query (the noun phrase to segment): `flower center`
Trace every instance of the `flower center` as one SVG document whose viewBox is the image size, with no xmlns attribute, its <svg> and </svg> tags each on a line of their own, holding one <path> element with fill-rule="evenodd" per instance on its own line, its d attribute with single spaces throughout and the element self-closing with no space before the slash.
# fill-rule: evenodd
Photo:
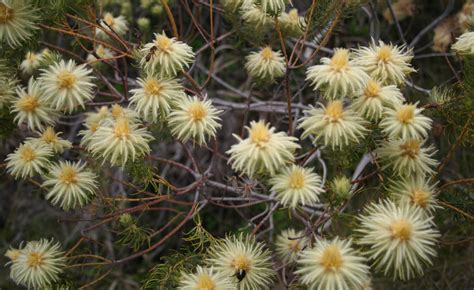
<svg viewBox="0 0 474 290">
<path fill-rule="evenodd" d="M 21 98 L 21 99 L 18 103 L 19 108 L 23 111 L 28 112 L 34 112 L 39 105 L 39 103 L 36 99 L 36 98 L 30 95 L 28 95 Z"/>
<path fill-rule="evenodd" d="M 0 24 L 3 24 L 8 22 L 12 20 L 14 16 L 14 10 L 3 3 L 0 3 Z"/>
<path fill-rule="evenodd" d="M 405 241 L 409 240 L 411 237 L 412 231 L 412 227 L 410 223 L 406 220 L 402 219 L 395 222 L 391 225 L 391 230 L 393 238 L 398 240 Z"/>
<path fill-rule="evenodd" d="M 378 57 L 379 61 L 386 63 L 390 62 L 392 57 L 392 50 L 390 46 L 386 45 L 385 45 L 379 49 L 378 52 Z"/>
<path fill-rule="evenodd" d="M 20 150 L 20 158 L 25 161 L 31 161 L 35 159 L 36 157 L 36 155 L 34 151 L 31 147 L 27 146 L 23 146 Z"/>
<path fill-rule="evenodd" d="M 347 50 L 345 49 L 339 49 L 337 50 L 336 50 L 332 58 L 331 59 L 331 65 L 335 71 L 340 71 L 346 69 L 348 65 L 349 61 L 349 55 Z"/>
<path fill-rule="evenodd" d="M 196 287 L 197 290 L 214 290 L 215 288 L 215 284 L 210 276 L 206 274 L 202 274 L 204 275 L 199 276 L 198 281 Z"/>
<path fill-rule="evenodd" d="M 77 182 L 77 172 L 74 168 L 70 166 L 66 166 L 63 170 L 60 176 L 60 180 L 64 183 L 70 185 L 68 184 L 73 184 Z"/>
<path fill-rule="evenodd" d="M 429 197 L 431 195 L 427 192 L 422 190 L 413 190 L 411 198 L 412 202 L 421 207 L 424 208 L 427 206 Z"/>
<path fill-rule="evenodd" d="M 41 254 L 37 252 L 33 252 L 28 256 L 28 260 L 27 262 L 29 267 L 31 267 L 35 268 L 39 266 L 41 266 L 42 262 L 43 262 L 43 258 Z"/>
<path fill-rule="evenodd" d="M 326 108 L 325 113 L 326 117 L 328 118 L 330 122 L 337 122 L 342 119 L 344 111 L 343 109 L 343 105 L 342 101 L 336 100 L 338 101 L 334 101 L 330 102 Z"/>
<path fill-rule="evenodd" d="M 149 95 L 156 96 L 160 94 L 161 88 L 159 81 L 155 79 L 150 79 L 146 81 L 144 85 L 144 90 L 147 95 Z"/>
<path fill-rule="evenodd" d="M 205 107 L 201 103 L 197 102 L 195 102 L 189 107 L 188 112 L 190 115 L 193 121 L 200 121 L 206 117 L 207 113 L 207 111 Z"/>
<path fill-rule="evenodd" d="M 115 19 L 112 14 L 108 13 L 104 16 L 104 19 L 105 23 L 109 26 L 113 26 L 115 23 Z"/>
<path fill-rule="evenodd" d="M 403 144 L 400 145 L 400 149 L 403 150 L 402 156 L 407 156 L 413 159 L 415 159 L 419 153 L 420 149 L 420 143 L 419 141 L 414 139 L 411 139 L 409 140 Z"/>
<path fill-rule="evenodd" d="M 288 13 L 288 15 L 289 19 L 293 22 L 298 22 L 299 20 L 298 10 L 296 9 L 291 9 Z"/>
<path fill-rule="evenodd" d="M 90 126 L 90 131 L 93 133 L 95 133 L 99 127 L 99 122 L 93 122 L 95 123 L 91 123 Z"/>
<path fill-rule="evenodd" d="M 114 129 L 114 133 L 117 138 L 127 138 L 130 134 L 130 129 L 128 121 L 125 119 L 119 119 L 118 121 L 117 119 Z"/>
<path fill-rule="evenodd" d="M 407 124 L 412 123 L 415 115 L 415 106 L 413 105 L 403 105 L 397 113 L 397 117 L 400 122 L 404 124 Z"/>
<path fill-rule="evenodd" d="M 158 35 L 155 41 L 155 44 L 158 49 L 162 51 L 169 51 L 171 47 L 172 43 L 172 40 L 169 38 L 163 35 Z"/>
<path fill-rule="evenodd" d="M 261 56 L 263 59 L 268 61 L 269 60 L 273 59 L 273 52 L 270 47 L 265 47 L 261 52 Z"/>
<path fill-rule="evenodd" d="M 342 265 L 343 261 L 342 256 L 338 247 L 334 245 L 330 245 L 325 248 L 325 249 L 322 254 L 321 259 L 321 263 L 323 267 L 324 267 L 326 271 L 337 271 Z"/>
<path fill-rule="evenodd" d="M 27 57 L 26 57 L 28 61 L 32 63 L 36 61 L 38 59 L 38 55 L 37 54 L 32 52 L 28 52 L 27 55 Z"/>
<path fill-rule="evenodd" d="M 61 89 L 71 89 L 74 85 L 76 81 L 76 76 L 72 73 L 68 71 L 65 71 L 58 75 L 58 84 Z"/>
<path fill-rule="evenodd" d="M 239 271 L 248 271 L 250 268 L 251 263 L 249 259 L 245 256 L 243 255 L 239 255 L 235 257 L 234 258 L 232 261 L 232 267 Z"/>
<path fill-rule="evenodd" d="M 364 95 L 368 98 L 373 98 L 378 97 L 379 94 L 381 89 L 379 85 L 376 81 L 373 80 L 369 80 L 364 91 Z"/>
<path fill-rule="evenodd" d="M 262 123 L 258 122 L 260 123 L 257 123 L 251 128 L 250 133 L 250 138 L 257 146 L 262 147 L 270 140 L 270 133 L 266 126 Z"/>
<path fill-rule="evenodd" d="M 305 185 L 305 178 L 304 174 L 302 170 L 297 168 L 298 169 L 294 169 L 290 175 L 289 180 L 290 187 L 293 189 L 300 189 L 304 187 Z"/>
<path fill-rule="evenodd" d="M 105 58 L 106 54 L 106 52 L 105 48 L 101 45 L 99 45 L 96 50 L 96 54 L 101 58 Z"/>
<path fill-rule="evenodd" d="M 301 251 L 301 247 L 300 242 L 299 240 L 289 240 L 288 246 L 290 250 L 291 251 L 296 253 Z"/>
<path fill-rule="evenodd" d="M 48 127 L 43 133 L 42 136 L 42 140 L 46 143 L 52 143 L 56 142 L 57 139 L 56 134 L 53 128 L 52 127 Z"/>
<path fill-rule="evenodd" d="M 111 111 L 112 117 L 116 119 L 122 116 L 123 116 L 124 111 L 122 107 L 119 105 L 116 104 L 112 106 Z"/>
</svg>

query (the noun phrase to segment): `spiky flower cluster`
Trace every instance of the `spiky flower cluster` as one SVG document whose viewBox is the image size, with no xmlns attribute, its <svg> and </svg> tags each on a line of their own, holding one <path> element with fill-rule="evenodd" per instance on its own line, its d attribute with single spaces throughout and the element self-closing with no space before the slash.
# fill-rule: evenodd
<svg viewBox="0 0 474 290">
<path fill-rule="evenodd" d="M 415 71 L 410 64 L 413 57 L 412 49 L 408 49 L 403 46 L 399 47 L 391 44 L 386 44 L 380 40 L 377 44 L 374 40 L 369 47 L 360 47 L 355 53 L 354 62 L 358 65 L 373 78 L 378 80 L 385 84 L 400 84 L 404 82 L 408 74 Z"/>
<path fill-rule="evenodd" d="M 89 202 L 91 198 L 95 193 L 97 186 L 97 176 L 93 173 L 85 169 L 86 163 L 81 164 L 80 162 L 74 163 L 67 161 L 60 161 L 59 163 L 51 166 L 42 186 L 48 188 L 48 192 L 46 195 L 46 199 L 51 200 L 52 205 L 59 205 L 65 210 L 74 209 L 78 207 L 82 207 Z"/>
<path fill-rule="evenodd" d="M 39 129 L 39 130 L 43 129 L 46 125 L 50 125 L 54 124 L 59 115 L 57 112 L 44 96 L 44 92 L 39 82 L 31 78 L 28 83 L 28 87 L 26 89 L 22 87 L 18 87 L 16 91 L 17 95 L 12 104 L 11 111 L 16 114 L 14 120 L 19 125 L 26 123 L 28 128 L 31 130 Z"/>
<path fill-rule="evenodd" d="M 10 266 L 10 277 L 17 285 L 21 285 L 30 289 L 43 289 L 49 286 L 54 282 L 59 280 L 60 275 L 64 271 L 64 267 L 66 263 L 66 259 L 59 243 L 52 240 L 40 239 L 42 240 L 32 241 L 28 242 L 23 248 L 17 249 L 12 249 L 7 252 L 6 256 L 12 260 L 8 263 Z"/>
<path fill-rule="evenodd" d="M 180 285 L 178 289 L 183 290 L 209 290 L 213 289 L 220 290 L 229 290 L 236 289 L 230 278 L 224 274 L 216 271 L 212 268 L 204 268 L 200 266 L 197 266 L 196 273 L 183 273 L 180 281 Z"/>
<path fill-rule="evenodd" d="M 466 32 L 462 34 L 452 46 L 452 49 L 458 53 L 462 55 L 470 55 L 474 54 L 474 32 L 470 31 L 472 32 Z"/>
<path fill-rule="evenodd" d="M 218 243 L 209 249 L 210 258 L 207 262 L 218 271 L 222 273 L 227 277 L 231 277 L 237 289 L 241 290 L 262 289 L 269 289 L 275 273 L 271 267 L 271 253 L 265 248 L 263 243 L 256 242 L 251 236 L 241 234 L 238 236 L 231 236 Z"/>
<path fill-rule="evenodd" d="M 128 30 L 128 24 L 125 17 L 121 15 L 115 18 L 111 12 L 105 12 L 102 18 L 99 22 L 101 28 L 96 28 L 96 36 L 103 39 L 109 39 L 114 37 L 109 36 L 107 32 L 113 34 L 124 35 Z"/>
<path fill-rule="evenodd" d="M 286 133 L 282 132 L 275 133 L 276 129 L 263 121 L 251 121 L 250 127 L 246 127 L 248 134 L 248 138 L 244 139 L 234 134 L 234 136 L 239 142 L 234 145 L 227 152 L 230 156 L 229 162 L 232 164 L 232 168 L 242 173 L 252 176 L 258 173 L 268 173 L 272 176 L 285 165 L 294 161 L 293 152 L 301 146 L 294 142 L 298 139 L 294 137 L 289 137 Z"/>
<path fill-rule="evenodd" d="M 177 106 L 177 109 L 174 110 L 169 114 L 168 123 L 172 133 L 177 139 L 183 142 L 192 141 L 199 145 L 203 144 L 207 138 L 215 137 L 217 130 L 222 126 L 218 123 L 221 119 L 217 116 L 222 112 L 212 105 L 211 101 L 205 98 L 202 101 L 195 96 L 193 97 L 187 97 L 181 100 Z"/>
<path fill-rule="evenodd" d="M 341 240 L 337 238 L 331 241 L 330 240 L 318 239 L 313 247 L 307 249 L 302 252 L 299 261 L 298 259 L 299 269 L 295 272 L 301 275 L 300 281 L 304 284 L 310 286 L 311 289 L 324 290 L 339 290 L 360 289 L 368 279 L 369 268 L 366 264 L 366 259 L 358 254 L 353 248 L 350 240 Z"/>
<path fill-rule="evenodd" d="M 246 69 L 250 76 L 256 79 L 266 81 L 272 82 L 276 78 L 278 78 L 284 75 L 286 70 L 285 64 L 285 60 L 280 51 L 273 52 L 269 46 L 262 48 L 257 52 L 253 52 L 247 57 L 247 61 L 245 65 Z"/>
<path fill-rule="evenodd" d="M 92 154 L 102 158 L 104 162 L 107 161 L 114 165 L 124 166 L 129 160 L 134 161 L 139 157 L 149 153 L 150 149 L 148 143 L 155 138 L 144 128 L 141 128 L 139 123 L 136 123 L 131 119 L 124 116 L 121 116 L 115 119 L 108 119 L 104 120 L 91 137 L 89 142 L 88 147 Z"/>
<path fill-rule="evenodd" d="M 25 178 L 32 177 L 36 174 L 42 174 L 49 165 L 50 162 L 49 159 L 53 154 L 52 150 L 47 145 L 43 145 L 36 142 L 26 142 L 20 145 L 14 152 L 9 154 L 5 160 L 7 161 L 7 171 L 16 178 Z"/>
<path fill-rule="evenodd" d="M 150 76 L 144 79 L 140 78 L 137 80 L 139 87 L 130 91 L 133 95 L 130 99 L 130 104 L 139 115 L 146 121 L 153 122 L 157 122 L 160 117 L 164 118 L 171 112 L 172 107 L 184 100 L 186 97 L 182 87 L 177 80 L 171 79 L 164 79 L 154 76 Z"/>
<path fill-rule="evenodd" d="M 272 185 L 272 190 L 277 193 L 277 198 L 281 201 L 282 205 L 294 208 L 300 204 L 303 205 L 311 205 L 319 201 L 319 196 L 324 190 L 321 186 L 321 179 L 318 174 L 314 173 L 312 168 L 305 168 L 295 165 L 293 165 L 284 169 L 270 180 L 270 184 Z"/>
<path fill-rule="evenodd" d="M 306 79 L 313 86 L 314 90 L 321 89 L 325 98 L 330 99 L 342 98 L 346 96 L 350 96 L 354 92 L 358 91 L 362 88 L 368 77 L 362 68 L 357 66 L 354 61 L 350 59 L 350 52 L 346 49 L 338 48 L 334 50 L 334 55 L 330 58 L 325 57 L 320 60 L 322 64 L 313 66 L 308 68 Z"/>
<path fill-rule="evenodd" d="M 2 0 L 0 3 L 0 42 L 5 42 L 12 48 L 18 47 L 21 43 L 29 39 L 33 36 L 34 30 L 38 29 L 35 23 L 38 19 L 38 11 L 29 0 Z"/>
<path fill-rule="evenodd" d="M 78 107 L 84 108 L 85 102 L 94 99 L 93 91 L 94 85 L 92 82 L 94 79 L 91 75 L 92 71 L 88 69 L 83 65 L 77 65 L 72 59 L 67 62 L 62 60 L 58 63 L 56 63 L 43 70 L 39 79 L 42 90 L 43 89 L 45 101 L 49 102 L 55 110 L 62 111 L 70 113 Z"/>
<path fill-rule="evenodd" d="M 436 254 L 435 248 L 436 242 L 440 235 L 438 231 L 433 228 L 432 217 L 426 217 L 423 213 L 422 209 L 411 204 L 405 203 L 398 205 L 390 201 L 385 201 L 378 203 L 373 203 L 366 209 L 366 214 L 360 217 L 361 227 L 357 230 L 361 235 L 359 244 L 367 247 L 365 253 L 369 259 L 373 261 L 377 270 L 383 272 L 386 276 L 389 272 L 393 278 L 407 280 L 423 273 L 423 269 L 427 264 L 431 264 L 431 260 Z"/>
<path fill-rule="evenodd" d="M 299 257 L 303 250 L 309 243 L 309 239 L 305 235 L 303 231 L 297 231 L 293 229 L 288 229 L 281 232 L 278 236 L 275 243 L 276 248 L 276 252 L 282 260 L 288 263 L 294 263 L 298 261 Z"/>
<path fill-rule="evenodd" d="M 174 38 L 169 38 L 164 32 L 160 34 L 156 32 L 155 39 L 153 42 L 145 44 L 143 48 L 140 50 L 141 56 L 140 64 L 145 70 L 159 75 L 162 77 L 173 77 L 186 68 L 194 60 L 194 53 L 191 47 L 185 43 Z"/>
<path fill-rule="evenodd" d="M 305 129 L 302 135 L 302 139 L 314 134 L 314 143 L 322 143 L 326 146 L 331 146 L 333 149 L 337 147 L 341 148 L 348 145 L 352 142 L 358 143 L 362 137 L 366 134 L 367 130 L 365 126 L 367 122 L 355 112 L 353 110 L 345 108 L 342 101 L 336 100 L 328 103 L 327 106 L 320 104 L 320 108 L 312 108 L 304 113 L 307 115 L 300 119 L 300 123 L 299 128 Z"/>
</svg>

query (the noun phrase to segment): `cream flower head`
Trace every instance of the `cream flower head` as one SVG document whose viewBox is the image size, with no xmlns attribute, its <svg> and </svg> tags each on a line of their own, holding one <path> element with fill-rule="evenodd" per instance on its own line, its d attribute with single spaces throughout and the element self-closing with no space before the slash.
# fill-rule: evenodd
<svg viewBox="0 0 474 290">
<path fill-rule="evenodd" d="M 96 47 L 95 52 L 95 53 L 99 58 L 99 59 L 93 54 L 88 54 L 87 59 L 88 62 L 93 62 L 93 64 L 97 64 L 98 60 L 104 61 L 109 63 L 112 62 L 115 54 L 112 50 L 100 44 Z"/>
<path fill-rule="evenodd" d="M 59 116 L 58 112 L 52 108 L 48 102 L 44 100 L 44 93 L 41 89 L 39 83 L 32 78 L 30 78 L 27 89 L 20 87 L 16 89 L 17 97 L 12 102 L 11 112 L 16 114 L 14 120 L 19 126 L 25 122 L 30 130 L 40 129 L 39 130 L 43 129 L 47 125 L 53 125 Z"/>
<path fill-rule="evenodd" d="M 123 167 L 130 160 L 134 161 L 139 157 L 149 153 L 150 151 L 149 142 L 155 138 L 144 128 L 139 128 L 139 124 L 130 121 L 129 119 L 121 117 L 116 120 L 105 119 L 95 133 L 91 137 L 88 147 L 94 156 L 101 156 L 104 161 L 108 161 L 113 165 L 118 165 Z"/>
<path fill-rule="evenodd" d="M 331 241 L 323 239 L 317 239 L 314 247 L 303 250 L 298 260 L 299 267 L 295 273 L 300 275 L 300 282 L 311 287 L 310 289 L 325 290 L 344 290 L 361 289 L 368 278 L 369 272 L 369 268 L 366 264 L 366 259 L 358 254 L 353 248 L 350 240 L 341 240 L 337 238 Z"/>
<path fill-rule="evenodd" d="M 369 47 L 362 47 L 355 51 L 355 55 L 354 62 L 367 72 L 371 77 L 380 81 L 385 84 L 400 84 L 404 82 L 408 74 L 415 71 L 412 67 L 410 63 L 413 57 L 412 49 L 407 49 L 403 46 L 400 47 L 392 44 L 386 44 L 381 41 L 380 40 L 378 46 L 374 40 Z"/>
<path fill-rule="evenodd" d="M 287 3 L 290 1 L 286 0 L 255 0 L 252 2 L 254 2 L 260 7 L 263 12 L 268 14 L 271 15 L 277 15 L 284 11 Z"/>
<path fill-rule="evenodd" d="M 11 266 L 10 278 L 18 285 L 34 289 L 43 289 L 49 286 L 54 282 L 59 280 L 59 276 L 64 270 L 66 263 L 66 259 L 59 243 L 52 240 L 41 239 L 41 240 L 28 242 L 24 248 L 20 250 L 16 258 L 9 263 Z"/>
<path fill-rule="evenodd" d="M 38 29 L 36 22 L 39 18 L 37 14 L 38 10 L 27 0 L 0 0 L 0 42 L 5 42 L 12 48 L 18 47 L 24 41 L 31 38 L 34 30 Z"/>
<path fill-rule="evenodd" d="M 422 208 L 424 212 L 428 214 L 432 214 L 437 207 L 436 190 L 435 188 L 436 184 L 431 184 L 431 182 L 428 178 L 421 176 L 411 176 L 409 177 L 401 178 L 401 180 L 395 181 L 389 187 L 388 191 L 395 199 L 399 203 L 407 203 Z"/>
<path fill-rule="evenodd" d="M 398 88 L 394 85 L 390 85 L 384 86 L 378 81 L 371 79 L 369 79 L 361 90 L 357 93 L 356 98 L 353 99 L 351 106 L 357 112 L 371 120 L 377 121 L 381 118 L 386 107 L 392 107 L 397 105 L 401 105 L 404 101 L 404 97 Z"/>
<path fill-rule="evenodd" d="M 386 200 L 378 203 L 373 203 L 368 206 L 365 214 L 359 217 L 361 225 L 357 230 L 361 236 L 357 244 L 368 247 L 365 253 L 373 262 L 376 270 L 383 272 L 385 276 L 389 274 L 395 279 L 407 280 L 422 274 L 425 267 L 431 263 L 431 258 L 437 255 L 435 248 L 437 240 L 440 236 L 439 232 L 433 228 L 432 218 L 425 215 L 420 207 L 416 207 L 407 203 L 403 203 L 398 206 L 391 201 Z"/>
<path fill-rule="evenodd" d="M 74 111 L 78 107 L 84 108 L 84 103 L 91 100 L 94 98 L 93 91 L 94 85 L 92 82 L 95 78 L 91 75 L 92 71 L 86 68 L 85 65 L 78 65 L 72 60 L 66 62 L 62 59 L 59 63 L 55 63 L 46 69 L 43 69 L 39 79 L 40 80 L 40 84 L 44 92 L 44 99 L 51 103 L 52 107 L 57 110 L 61 110 L 70 113 Z"/>
<path fill-rule="evenodd" d="M 332 193 L 334 193 L 337 198 L 340 198 L 345 199 L 349 197 L 351 193 L 352 186 L 351 179 L 350 179 L 344 175 L 334 177 L 331 181 L 330 180 L 329 187 Z"/>
<path fill-rule="evenodd" d="M 104 30 L 97 28 L 96 29 L 96 36 L 102 39 L 105 39 L 112 38 L 103 30 L 110 31 L 110 28 L 116 33 L 121 36 L 125 35 L 125 34 L 128 30 L 128 24 L 125 17 L 121 15 L 117 17 L 114 17 L 112 13 L 108 12 L 106 12 L 101 20 L 100 25 Z"/>
<path fill-rule="evenodd" d="M 280 22 L 281 26 L 281 28 L 284 34 L 293 37 L 298 37 L 304 33 L 304 30 L 306 26 L 306 21 L 304 17 L 303 16 L 299 16 L 298 11 L 296 8 L 292 8 L 288 13 L 284 12 L 282 12 L 281 16 L 278 18 Z"/>
<path fill-rule="evenodd" d="M 452 45 L 452 49 L 458 53 L 462 55 L 470 55 L 474 54 L 474 31 L 470 31 L 472 32 L 466 32 L 461 35 L 461 36 L 457 38 L 456 42 Z"/>
<path fill-rule="evenodd" d="M 48 158 L 52 156 L 53 154 L 50 148 L 47 146 L 36 143 L 28 142 L 23 143 L 12 153 L 8 154 L 7 158 L 5 159 L 7 162 L 6 168 L 9 173 L 16 178 L 30 178 L 37 174 L 42 174 L 49 164 Z"/>
<path fill-rule="evenodd" d="M 68 149 L 72 147 L 72 143 L 69 141 L 61 138 L 58 136 L 62 133 L 60 132 L 56 133 L 56 132 L 53 127 L 48 126 L 46 129 L 38 133 L 39 136 L 36 138 L 28 138 L 27 140 L 31 142 L 36 142 L 41 145 L 45 145 L 49 147 L 53 152 L 54 153 L 60 153 L 64 152 L 65 149 Z"/>
<path fill-rule="evenodd" d="M 241 17 L 246 27 L 250 27 L 254 32 L 260 32 L 265 31 L 272 28 L 275 23 L 273 17 L 270 16 L 262 11 L 261 8 L 256 6 L 251 0 L 246 0 L 241 7 L 241 12 L 242 16 Z"/>
<path fill-rule="evenodd" d="M 276 248 L 276 252 L 281 259 L 286 263 L 294 263 L 298 260 L 299 256 L 303 250 L 309 242 L 309 239 L 305 236 L 303 231 L 297 231 L 293 229 L 284 230 L 277 236 L 275 244 Z"/>
<path fill-rule="evenodd" d="M 222 273 L 217 271 L 212 268 L 204 268 L 200 266 L 197 266 L 196 273 L 191 274 L 187 273 L 183 273 L 180 282 L 179 290 L 231 290 L 236 289 L 230 278 Z"/>
<path fill-rule="evenodd" d="M 409 138 L 422 139 L 428 137 L 428 132 L 431 128 L 432 120 L 420 113 L 425 109 L 417 108 L 417 104 L 400 104 L 390 108 L 386 108 L 383 119 L 379 124 L 385 134 L 390 138 L 394 138 L 409 139 Z"/>
<path fill-rule="evenodd" d="M 438 162 L 430 157 L 434 156 L 435 151 L 434 147 L 430 146 L 425 148 L 423 145 L 424 141 L 416 139 L 409 139 L 405 140 L 391 140 L 385 141 L 381 147 L 375 151 L 385 165 L 385 167 L 390 167 L 400 176 L 407 176 L 411 174 L 419 174 L 421 175 L 430 174 L 434 172 L 432 168 L 438 164 Z"/>
<path fill-rule="evenodd" d="M 250 176 L 260 173 L 266 173 L 273 175 L 284 166 L 288 163 L 292 163 L 294 160 L 293 152 L 300 147 L 296 142 L 297 138 L 293 137 L 289 137 L 286 133 L 282 132 L 274 133 L 276 129 L 263 121 L 251 121 L 250 127 L 246 127 L 249 136 L 245 139 L 241 139 L 238 135 L 232 135 L 238 140 L 237 144 L 232 145 L 231 149 L 226 152 L 231 155 L 229 161 L 232 165 L 233 169 Z"/>
<path fill-rule="evenodd" d="M 92 138 L 92 136 L 97 130 L 100 126 L 101 121 L 111 117 L 110 109 L 104 105 L 95 112 L 89 112 L 85 115 L 87 116 L 84 122 L 85 130 L 81 130 L 79 133 L 82 137 L 80 145 L 83 146 L 88 146 Z"/>
<path fill-rule="evenodd" d="M 15 89 L 17 85 L 17 80 L 13 77 L 8 77 L 4 75 L 0 75 L 0 109 L 2 109 L 11 102 L 15 95 Z"/>
<path fill-rule="evenodd" d="M 277 78 L 282 77 L 285 73 L 286 69 L 285 60 L 280 51 L 275 52 L 268 46 L 263 48 L 262 48 L 257 52 L 252 52 L 246 57 L 247 61 L 245 67 L 249 75 L 253 78 L 264 81 L 273 82 Z"/>
<path fill-rule="evenodd" d="M 52 205 L 58 205 L 65 210 L 80 208 L 87 204 L 95 194 L 97 187 L 97 176 L 93 173 L 85 169 L 86 164 L 80 162 L 74 163 L 67 161 L 59 161 L 59 163 L 53 165 L 49 168 L 49 172 L 46 176 L 42 186 L 48 188 L 48 192 L 46 195 L 46 199 L 51 201 Z"/>
<path fill-rule="evenodd" d="M 265 289 L 269 289 L 275 274 L 271 266 L 271 253 L 264 248 L 264 244 L 257 242 L 251 236 L 240 234 L 238 237 L 234 236 L 228 237 L 214 245 L 209 250 L 210 259 L 207 260 L 215 269 L 227 277 L 231 277 L 234 283 L 235 289 L 242 290 Z"/>
<path fill-rule="evenodd" d="M 201 100 L 195 96 L 193 97 L 186 97 L 177 103 L 177 108 L 173 110 L 168 117 L 168 125 L 173 135 L 182 142 L 186 142 L 190 140 L 199 145 L 205 144 L 206 139 L 215 137 L 217 130 L 221 127 L 219 115 L 222 111 L 218 110 L 213 106 L 211 101 L 205 97 Z"/>
<path fill-rule="evenodd" d="M 295 165 L 291 165 L 290 167 L 284 168 L 281 172 L 270 179 L 270 183 L 272 186 L 272 191 L 276 191 L 276 198 L 281 201 L 282 205 L 287 206 L 291 208 L 295 208 L 299 205 L 312 205 L 319 201 L 319 196 L 324 190 L 321 184 L 321 179 L 319 175 L 314 172 L 313 168 L 305 168 Z"/>
<path fill-rule="evenodd" d="M 145 44 L 144 46 L 140 51 L 142 57 L 139 64 L 146 70 L 152 74 L 156 74 L 162 77 L 174 77 L 180 72 L 187 68 L 194 59 L 194 53 L 191 47 L 185 43 L 174 38 L 170 38 L 163 32 L 162 34 L 156 33 L 154 42 Z"/>
<path fill-rule="evenodd" d="M 318 89 L 322 90 L 323 96 L 328 99 L 341 99 L 347 96 L 351 96 L 355 92 L 360 90 L 368 78 L 367 74 L 359 67 L 355 65 L 354 61 L 350 60 L 350 55 L 349 50 L 341 48 L 336 48 L 332 57 L 331 58 L 323 57 L 320 65 L 315 65 L 308 68 L 306 79 L 313 86 L 314 90 Z"/>
<path fill-rule="evenodd" d="M 225 12 L 232 15 L 233 14 L 237 13 L 244 3 L 245 2 L 249 0 L 221 0 L 220 3 Z"/>
<path fill-rule="evenodd" d="M 158 77 L 149 76 L 144 79 L 139 78 L 137 81 L 139 87 L 130 91 L 133 94 L 130 98 L 130 104 L 139 115 L 146 121 L 155 123 L 158 122 L 160 116 L 164 117 L 168 115 L 174 105 L 179 103 L 187 97 L 182 86 L 177 80 L 171 79 L 162 79 Z"/>
<path fill-rule="evenodd" d="M 359 143 L 360 139 L 364 137 L 368 130 L 364 126 L 368 123 L 355 112 L 350 109 L 344 108 L 343 102 L 339 100 L 328 102 L 327 106 L 320 104 L 320 108 L 312 108 L 304 113 L 307 115 L 298 120 L 302 123 L 297 127 L 304 129 L 302 136 L 302 138 L 306 138 L 310 135 L 314 135 L 315 138 L 314 143 L 322 142 L 326 146 L 331 146 L 334 150 L 337 146 L 340 150 L 344 146 L 348 145 L 352 142 Z"/>
<path fill-rule="evenodd" d="M 25 56 L 25 59 L 21 62 L 20 66 L 20 70 L 25 74 L 30 75 L 40 66 L 43 56 L 42 52 L 38 53 L 32 52 L 33 51 L 28 51 Z"/>
</svg>

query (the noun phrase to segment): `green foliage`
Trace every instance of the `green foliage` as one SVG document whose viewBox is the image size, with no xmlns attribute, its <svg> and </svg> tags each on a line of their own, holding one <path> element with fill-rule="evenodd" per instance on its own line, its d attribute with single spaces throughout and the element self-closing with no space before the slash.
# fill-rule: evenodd
<svg viewBox="0 0 474 290">
<path fill-rule="evenodd" d="M 9 137 L 12 133 L 16 127 L 16 126 L 13 121 L 14 117 L 10 112 L 8 108 L 9 107 L 4 106 L 4 107 L 0 109 L 0 125 L 1 123 L 0 130 L 0 139 L 5 139 Z"/>
<path fill-rule="evenodd" d="M 144 186 L 145 188 L 149 185 L 151 184 L 155 187 L 156 185 L 153 180 L 153 170 L 152 166 L 148 164 L 143 162 L 143 160 L 139 159 L 133 162 L 128 162 L 126 165 L 125 170 L 130 176 L 131 177 L 134 184 L 138 184 Z"/>
<path fill-rule="evenodd" d="M 130 214 L 123 214 L 119 219 L 121 231 L 119 233 L 119 238 L 116 243 L 122 245 L 127 245 L 135 251 L 139 250 L 144 243 L 150 244 L 150 237 L 152 230 L 143 226 L 139 225 L 137 220 L 133 218 Z"/>
<path fill-rule="evenodd" d="M 181 272 L 192 272 L 196 266 L 202 263 L 203 255 L 189 248 L 182 248 L 178 251 L 172 251 L 172 254 L 165 256 L 160 259 L 160 264 L 157 265 L 150 270 L 146 278 L 142 283 L 141 290 L 152 289 L 177 289 Z"/>
<path fill-rule="evenodd" d="M 206 250 L 208 246 L 211 246 L 217 242 L 217 239 L 204 228 L 201 221 L 200 215 L 196 214 L 194 217 L 195 227 L 189 231 L 183 239 L 191 244 L 193 248 L 197 251 L 202 252 Z"/>
</svg>

